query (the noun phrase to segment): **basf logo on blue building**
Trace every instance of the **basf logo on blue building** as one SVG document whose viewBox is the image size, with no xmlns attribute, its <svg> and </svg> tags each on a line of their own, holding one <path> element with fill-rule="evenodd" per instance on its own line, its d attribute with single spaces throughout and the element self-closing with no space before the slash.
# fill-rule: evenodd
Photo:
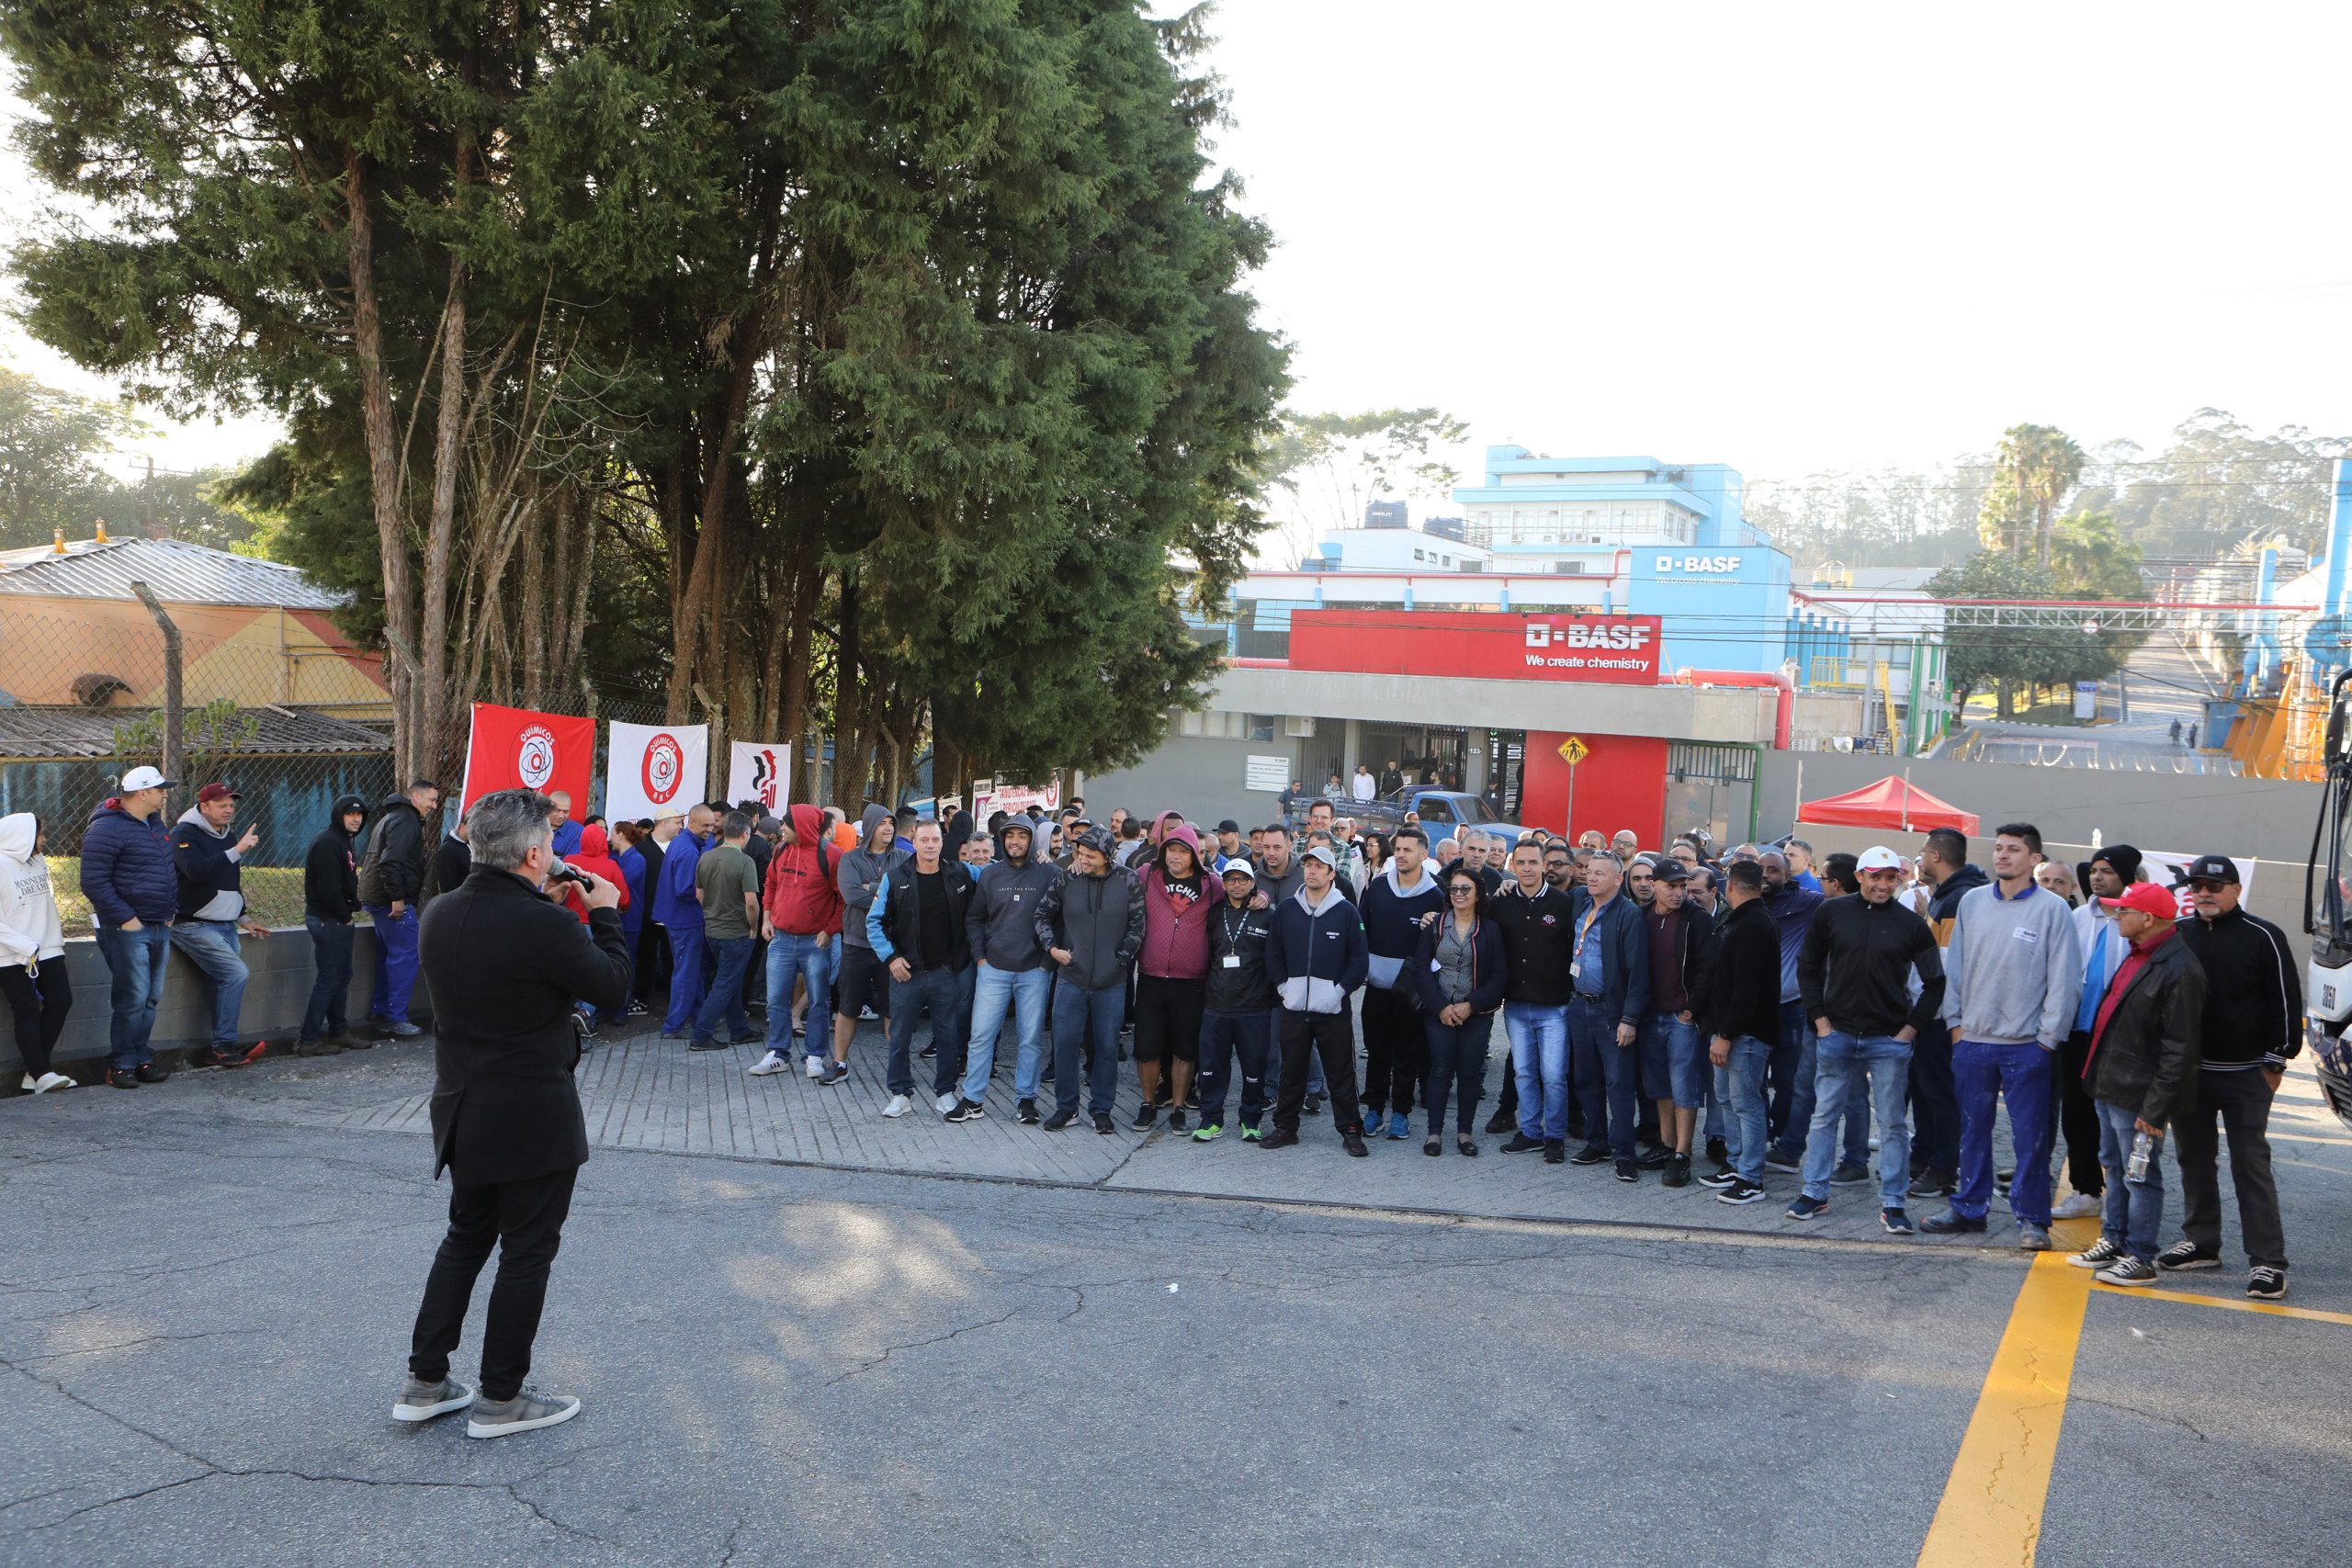
<svg viewBox="0 0 2352 1568">
<path fill-rule="evenodd" d="M 1671 667 L 1764 672 L 1778 670 L 1786 657 L 1790 606 L 1790 562 L 1786 555 L 1774 547 L 1646 546 L 1632 549 L 1628 610 L 1662 617 L 1664 661 Z"/>
</svg>

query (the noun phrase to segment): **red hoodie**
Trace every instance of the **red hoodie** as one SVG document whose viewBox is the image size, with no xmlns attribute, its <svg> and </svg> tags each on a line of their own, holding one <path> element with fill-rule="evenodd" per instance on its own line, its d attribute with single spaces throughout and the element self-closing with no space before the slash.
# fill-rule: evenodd
<svg viewBox="0 0 2352 1568">
<path fill-rule="evenodd" d="M 1222 889 L 1200 862 L 1198 839 L 1189 826 L 1180 822 L 1162 840 L 1185 843 L 1194 853 L 1194 873 L 1189 882 L 1178 883 L 1158 863 L 1137 869 L 1143 888 L 1147 927 L 1137 961 L 1142 973 L 1155 977 L 1193 979 L 1206 976 L 1209 955 L 1209 921 L 1215 907 L 1222 901 Z"/>
<path fill-rule="evenodd" d="M 609 852 L 609 840 L 605 828 L 599 823 L 583 828 L 580 848 L 571 853 L 560 858 L 568 863 L 611 882 L 619 889 L 619 908 L 628 908 L 630 900 L 626 879 Z M 588 919 L 588 913 L 579 888 L 567 883 L 562 889 L 564 902 L 584 924 Z"/>
<path fill-rule="evenodd" d="M 823 843 L 822 811 L 814 805 L 794 804 L 789 807 L 789 821 L 795 842 L 779 848 L 772 854 L 763 890 L 763 908 L 779 932 L 798 935 L 834 934 L 840 932 L 844 913 L 836 876 L 841 853 Z"/>
</svg>

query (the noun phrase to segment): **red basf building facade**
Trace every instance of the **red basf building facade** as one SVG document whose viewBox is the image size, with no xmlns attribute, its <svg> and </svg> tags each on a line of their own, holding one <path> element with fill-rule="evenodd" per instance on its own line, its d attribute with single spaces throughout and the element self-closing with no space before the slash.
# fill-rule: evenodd
<svg viewBox="0 0 2352 1568">
<path fill-rule="evenodd" d="M 1544 685 L 1658 685 L 1661 622 L 1657 616 L 1544 612 L 1532 614 L 1301 609 L 1291 612 L 1288 666 L 1292 669 L 1454 679 L 1523 681 Z M 1565 829 L 1572 837 L 1592 829 L 1606 834 L 1630 828 L 1646 846 L 1662 840 L 1668 739 L 1577 730 L 1525 728 L 1519 818 L 1526 825 Z M 1560 750 L 1573 733 L 1588 750 L 1574 771 L 1572 821 L 1570 767 Z"/>
</svg>

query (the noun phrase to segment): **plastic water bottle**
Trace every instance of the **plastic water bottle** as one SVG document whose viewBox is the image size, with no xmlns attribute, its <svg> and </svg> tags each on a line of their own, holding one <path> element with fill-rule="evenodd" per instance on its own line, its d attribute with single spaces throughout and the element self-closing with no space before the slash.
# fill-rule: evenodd
<svg viewBox="0 0 2352 1568">
<path fill-rule="evenodd" d="M 2155 1154 L 2156 1135 L 2143 1130 L 2136 1133 L 2127 1161 L 2125 1171 L 2126 1180 L 2132 1183 L 2143 1183 L 2148 1177 L 2151 1162 Z"/>
</svg>

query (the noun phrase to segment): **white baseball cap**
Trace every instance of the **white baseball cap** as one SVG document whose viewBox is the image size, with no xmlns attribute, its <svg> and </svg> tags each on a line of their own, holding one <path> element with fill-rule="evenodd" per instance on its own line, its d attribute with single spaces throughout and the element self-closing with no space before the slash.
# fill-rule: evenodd
<svg viewBox="0 0 2352 1568">
<path fill-rule="evenodd" d="M 177 788 L 180 782 L 167 779 L 160 770 L 154 767 L 142 765 L 130 770 L 123 775 L 119 782 L 119 787 L 125 794 L 156 788 Z"/>
<path fill-rule="evenodd" d="M 1857 871 L 1884 870 L 1903 870 L 1905 862 L 1897 852 L 1885 846 L 1872 846 L 1861 853 L 1857 862 Z"/>
</svg>

